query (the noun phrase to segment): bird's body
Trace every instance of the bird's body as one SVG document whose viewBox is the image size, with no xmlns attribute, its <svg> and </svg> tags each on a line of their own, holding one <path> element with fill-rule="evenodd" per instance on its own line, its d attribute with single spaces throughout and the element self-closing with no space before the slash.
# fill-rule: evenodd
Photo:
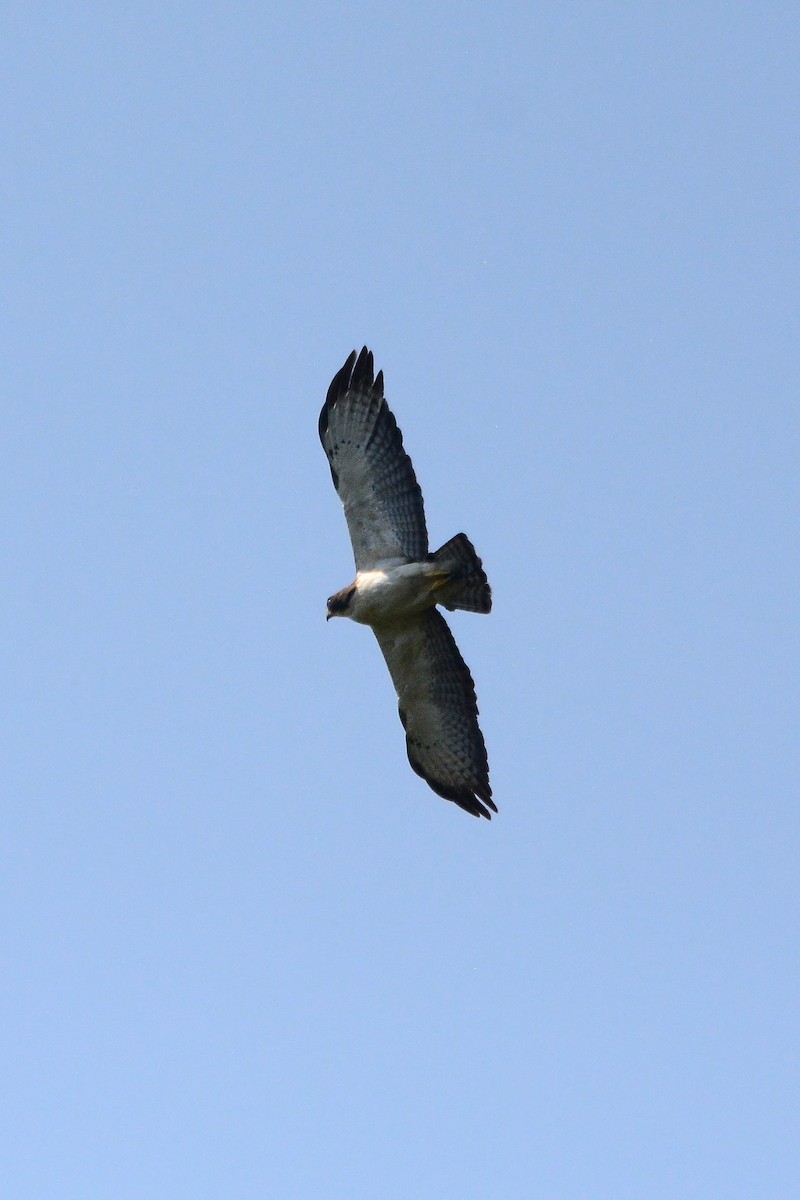
<svg viewBox="0 0 800 1200">
<path fill-rule="evenodd" d="M 436 792 L 474 815 L 488 817 L 496 810 L 489 783 L 487 754 L 480 729 L 473 680 L 437 607 L 489 613 L 492 594 L 480 561 L 466 535 L 460 533 L 430 555 L 421 492 L 394 418 L 383 396 L 383 375 L 374 376 L 372 355 L 365 347 L 357 358 L 354 352 L 332 381 L 319 421 L 319 430 L 336 488 L 343 503 L 358 570 L 354 582 L 329 598 L 327 616 L 346 616 L 373 629 L 396 687 L 410 764 Z"/>
<path fill-rule="evenodd" d="M 430 608 L 437 603 L 437 591 L 441 590 L 443 582 L 442 572 L 432 563 L 411 562 L 357 573 L 354 583 L 343 591 L 349 597 L 345 611 L 329 614 L 346 616 L 357 622 L 371 626 L 395 623 Z"/>
</svg>

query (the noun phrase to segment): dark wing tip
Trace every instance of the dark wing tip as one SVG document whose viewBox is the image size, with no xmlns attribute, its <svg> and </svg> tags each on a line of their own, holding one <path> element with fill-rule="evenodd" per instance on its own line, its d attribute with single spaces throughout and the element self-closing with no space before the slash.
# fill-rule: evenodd
<svg viewBox="0 0 800 1200">
<path fill-rule="evenodd" d="M 345 393 L 350 385 L 351 378 L 353 374 L 353 368 L 357 358 L 356 351 L 352 351 L 342 367 L 334 376 L 328 389 L 325 402 L 322 408 L 319 419 L 319 432 L 322 440 L 328 427 L 328 412 L 339 397 Z"/>
<path fill-rule="evenodd" d="M 455 801 L 462 809 L 479 818 L 483 817 L 490 821 L 492 817 L 492 812 L 496 813 L 499 811 L 493 801 L 489 800 L 485 804 L 478 800 L 473 797 L 471 801 L 465 802 Z M 488 804 L 488 809 L 485 805 Z"/>
<path fill-rule="evenodd" d="M 476 789 L 479 795 L 468 789 L 447 789 L 441 788 L 433 783 L 428 779 L 427 781 L 434 791 L 455 803 L 465 811 L 476 817 L 483 817 L 491 821 L 492 812 L 497 813 L 498 809 L 490 795 L 485 793 L 482 789 Z"/>
<path fill-rule="evenodd" d="M 409 751 L 408 756 L 411 767 L 428 785 L 436 794 L 456 804 L 465 811 L 477 817 L 484 817 L 491 821 L 492 812 L 497 813 L 498 809 L 492 798 L 489 780 L 474 787 L 455 787 L 439 782 L 428 773 L 419 762 L 414 759 Z M 404 714 L 400 714 L 405 728 Z"/>
<path fill-rule="evenodd" d="M 383 375 L 380 371 L 376 381 L 374 377 L 374 360 L 372 352 L 365 345 L 359 353 L 352 351 L 340 370 L 334 376 L 328 389 L 325 402 L 321 411 L 318 425 L 320 437 L 323 441 L 328 428 L 328 417 L 330 409 L 353 385 L 367 389 L 374 388 L 379 396 L 383 397 Z"/>
<path fill-rule="evenodd" d="M 452 800 L 466 811 L 477 817 L 482 816 L 491 821 L 492 812 L 497 813 L 498 809 L 492 798 L 487 785 L 487 789 L 481 788 L 474 789 L 477 794 L 467 791 L 461 792 L 458 796 L 454 795 L 447 798 Z"/>
<path fill-rule="evenodd" d="M 368 389 L 373 386 L 374 378 L 374 359 L 372 353 L 365 345 L 360 352 L 353 368 L 351 386 L 356 386 Z"/>
</svg>

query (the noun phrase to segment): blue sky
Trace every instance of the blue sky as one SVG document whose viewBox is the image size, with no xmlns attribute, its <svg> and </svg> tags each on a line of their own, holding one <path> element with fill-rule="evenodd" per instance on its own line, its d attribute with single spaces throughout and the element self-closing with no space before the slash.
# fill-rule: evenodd
<svg viewBox="0 0 800 1200">
<path fill-rule="evenodd" d="M 2 1177 L 14 1198 L 280 1197 L 573 1200 L 785 1197 L 798 1194 L 798 501 L 797 18 L 794 5 L 676 4 L 6 5 L 1 15 L 3 176 L 0 452 L 3 464 L 2 711 Z M 455 613 L 450 622 L 476 680 L 499 817 L 480 823 L 433 795 L 408 767 L 391 682 L 368 630 L 324 619 L 326 597 L 353 577 L 349 539 L 315 429 L 327 383 L 353 347 L 372 347 L 424 493 L 433 545 L 464 528 L 483 557 L 496 597 L 490 619 Z"/>
</svg>

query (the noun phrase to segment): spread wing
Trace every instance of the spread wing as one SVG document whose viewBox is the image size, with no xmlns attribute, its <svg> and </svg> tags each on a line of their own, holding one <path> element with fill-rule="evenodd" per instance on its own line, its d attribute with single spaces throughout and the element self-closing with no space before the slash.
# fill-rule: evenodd
<svg viewBox="0 0 800 1200">
<path fill-rule="evenodd" d="M 399 712 L 406 734 L 408 756 L 411 766 L 437 794 L 452 801 L 474 815 L 489 818 L 497 809 L 492 799 L 485 744 L 478 723 L 478 711 L 473 679 L 460 654 L 446 621 L 436 609 L 430 609 L 400 625 L 373 627 L 399 697 Z"/>
<path fill-rule="evenodd" d="M 423 560 L 429 551 L 422 496 L 410 459 L 403 449 L 402 436 L 383 396 L 383 372 L 374 378 L 373 354 L 364 347 L 358 357 L 353 352 L 331 383 L 319 420 L 320 439 L 328 459 L 334 484 L 343 503 L 357 568 L 360 572 L 380 566 Z"/>
</svg>

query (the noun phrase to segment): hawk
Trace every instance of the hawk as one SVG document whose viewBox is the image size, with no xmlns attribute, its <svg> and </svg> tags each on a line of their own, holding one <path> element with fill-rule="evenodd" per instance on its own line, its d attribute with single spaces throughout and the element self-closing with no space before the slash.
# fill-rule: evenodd
<svg viewBox="0 0 800 1200">
<path fill-rule="evenodd" d="M 357 570 L 355 581 L 327 599 L 327 617 L 346 616 L 373 629 L 397 693 L 410 766 L 439 795 L 479 818 L 497 812 L 489 783 L 487 751 L 479 725 L 475 685 L 438 606 L 482 613 L 491 612 L 491 589 L 479 558 L 465 533 L 458 534 L 433 553 L 429 553 L 422 494 L 394 417 L 384 398 L 383 372 L 374 375 L 373 354 L 364 347 L 358 355 L 353 351 L 330 385 L 319 419 L 319 433 L 338 495 L 344 507 Z"/>
</svg>

